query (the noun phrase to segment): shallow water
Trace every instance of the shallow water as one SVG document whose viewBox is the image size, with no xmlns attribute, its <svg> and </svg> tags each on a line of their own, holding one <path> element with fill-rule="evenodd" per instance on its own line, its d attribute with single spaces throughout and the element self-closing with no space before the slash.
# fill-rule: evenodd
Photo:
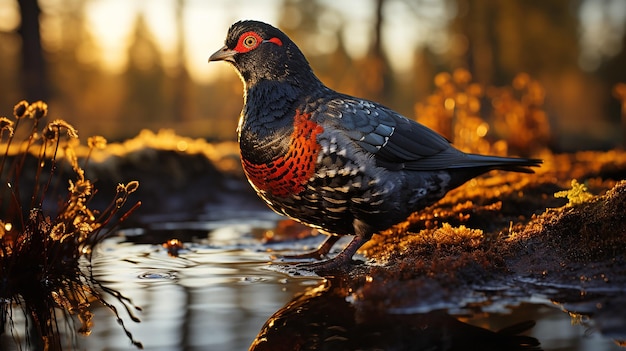
<svg viewBox="0 0 626 351">
<path fill-rule="evenodd" d="M 131 312 L 142 321 L 134 323 L 115 298 L 107 295 L 107 300 L 116 306 L 127 328 L 146 350 L 247 350 L 267 320 L 278 311 L 276 321 L 290 319 L 284 325 L 284 330 L 275 330 L 268 335 L 275 338 L 272 350 L 284 349 L 298 335 L 310 338 L 320 338 L 319 331 L 310 332 L 312 327 L 334 322 L 328 329 L 342 333 L 340 339 L 336 334 L 318 342 L 333 350 L 332 342 L 342 342 L 342 348 L 349 349 L 357 342 L 348 340 L 351 327 L 360 336 L 366 330 L 377 336 L 378 348 L 399 350 L 418 345 L 437 349 L 446 343 L 423 331 L 429 328 L 437 331 L 457 329 L 456 320 L 438 309 L 446 305 L 435 299 L 417 310 L 403 310 L 370 319 L 343 298 L 338 298 L 325 280 L 314 276 L 290 276 L 269 267 L 270 255 L 267 250 L 302 250 L 316 245 L 320 238 L 269 246 L 261 243 L 257 228 L 273 228 L 276 218 L 268 213 L 247 214 L 240 218 L 235 213 L 218 220 L 155 224 L 149 229 L 123 230 L 119 236 L 105 241 L 98 249 L 93 260 L 93 274 L 104 286 L 117 290 L 143 310 Z M 536 320 L 536 325 L 524 334 L 537 338 L 545 350 L 620 350 L 611 339 L 594 330 L 593 321 L 573 324 L 573 319 L 557 305 L 539 294 L 512 297 L 510 291 L 493 287 L 483 287 L 492 290 L 489 301 L 464 301 L 455 309 L 456 317 L 464 323 L 494 331 L 528 320 Z M 67 343 L 80 350 L 135 350 L 112 312 L 103 305 L 94 305 L 94 325 L 90 336 L 72 336 Z M 178 257 L 171 257 L 160 244 L 171 238 L 179 238 L 186 243 Z M 14 350 L 6 335 L 0 341 L 0 350 Z M 20 328 L 21 321 L 16 317 L 16 328 Z M 291 302 L 292 308 L 282 309 Z"/>
</svg>

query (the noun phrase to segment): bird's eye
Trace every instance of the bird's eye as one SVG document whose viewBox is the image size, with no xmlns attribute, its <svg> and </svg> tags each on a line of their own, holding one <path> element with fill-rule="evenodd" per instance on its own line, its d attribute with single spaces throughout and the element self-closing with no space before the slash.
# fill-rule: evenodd
<svg viewBox="0 0 626 351">
<path fill-rule="evenodd" d="M 250 31 L 240 35 L 237 44 L 234 49 L 237 53 L 245 53 L 255 49 L 264 41 L 261 36 L 255 32 Z"/>
<path fill-rule="evenodd" d="M 242 42 L 244 46 L 245 47 L 249 49 L 250 49 L 256 46 L 257 44 L 257 38 L 254 36 L 250 35 L 246 37 L 245 37 Z"/>
</svg>

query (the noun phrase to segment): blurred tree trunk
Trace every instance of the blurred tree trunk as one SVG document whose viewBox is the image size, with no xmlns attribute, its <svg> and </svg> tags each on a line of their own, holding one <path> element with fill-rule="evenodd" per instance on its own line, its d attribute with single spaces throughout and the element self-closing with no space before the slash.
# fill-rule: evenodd
<svg viewBox="0 0 626 351">
<path fill-rule="evenodd" d="M 21 24 L 18 31 L 22 39 L 22 63 L 21 67 L 22 79 L 21 78 L 23 93 L 27 100 L 31 101 L 48 99 L 47 92 L 46 72 L 41 41 L 39 17 L 40 13 L 40 9 L 37 0 L 18 0 L 21 18 Z"/>
<path fill-rule="evenodd" d="M 572 34 L 578 32 L 578 18 L 574 15 L 577 11 L 576 3 L 569 0 L 535 1 L 519 0 L 498 1 L 483 0 L 457 0 L 457 11 L 463 15 L 456 17 L 452 25 L 453 33 L 465 39 L 468 44 L 467 50 L 457 51 L 459 56 L 451 58 L 456 66 L 467 67 L 472 73 L 475 80 L 484 84 L 508 84 L 519 71 L 533 72 L 535 75 L 542 74 L 552 75 L 570 70 L 578 70 L 577 61 L 579 49 L 578 37 Z"/>
<path fill-rule="evenodd" d="M 467 67 L 473 74 L 473 79 L 483 84 L 494 83 L 494 77 L 499 76 L 501 67 L 495 57 L 497 50 L 501 47 L 497 35 L 498 31 L 494 27 L 496 21 L 493 20 L 499 12 L 494 4 L 479 0 L 470 3 L 463 1 L 459 1 L 458 6 L 463 8 L 467 11 L 467 15 L 463 17 L 457 17 L 456 21 L 459 27 L 457 30 L 461 35 L 466 36 L 468 45 L 466 55 L 462 58 L 466 60 L 465 64 L 457 63 L 459 67 Z"/>
<path fill-rule="evenodd" d="M 375 96 L 378 96 L 380 100 L 388 104 L 393 95 L 392 93 L 393 81 L 392 72 L 388 61 L 384 54 L 384 49 L 382 43 L 382 31 L 384 18 L 383 11 L 385 0 L 376 0 L 375 7 L 375 17 L 373 38 L 372 45 L 370 52 L 370 56 L 372 60 L 372 67 L 374 71 L 372 75 L 373 79 L 370 83 L 370 93 Z"/>
<path fill-rule="evenodd" d="M 189 91 L 189 76 L 185 64 L 185 50 L 184 19 L 185 0 L 176 0 L 176 27 L 177 45 L 176 49 L 177 57 L 177 62 L 173 79 L 175 88 L 173 92 L 174 95 L 172 103 L 173 111 L 173 116 L 176 121 L 183 121 L 189 119 L 189 113 L 187 104 Z"/>
</svg>

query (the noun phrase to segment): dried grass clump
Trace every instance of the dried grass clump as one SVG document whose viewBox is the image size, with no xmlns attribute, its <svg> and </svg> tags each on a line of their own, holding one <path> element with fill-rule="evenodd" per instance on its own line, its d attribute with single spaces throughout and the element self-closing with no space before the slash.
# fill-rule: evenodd
<svg viewBox="0 0 626 351">
<path fill-rule="evenodd" d="M 108 293 L 120 300 L 128 310 L 130 302 L 117 292 L 102 286 L 93 278 L 88 270 L 81 269 L 81 258 L 90 259 L 93 247 L 112 233 L 113 228 L 127 217 L 140 203 L 124 210 L 128 197 L 139 187 L 136 181 L 118 185 L 116 193 L 108 208 L 99 211 L 90 207 L 90 201 L 97 190 L 92 182 L 86 178 L 83 168 L 88 163 L 88 156 L 80 166 L 73 148 L 77 145 L 78 134 L 75 128 L 63 120 L 55 120 L 44 125 L 42 120 L 49 114 L 47 105 L 40 101 L 30 104 L 23 100 L 15 106 L 13 113 L 14 120 L 4 117 L 0 118 L 0 148 L 5 148 L 0 164 L 0 333 L 11 331 L 18 346 L 22 344 L 19 331 L 13 330 L 14 307 L 19 306 L 28 319 L 25 342 L 41 349 L 62 349 L 57 314 L 62 313 L 72 321 L 74 316 L 79 322 L 78 333 L 89 334 L 92 324 L 91 303 L 96 300 L 111 308 L 123 326 L 122 320 L 113 306 L 105 302 L 103 294 Z M 60 162 L 68 162 L 74 174 L 66 189 L 62 189 L 61 178 L 57 169 Z M 89 149 L 100 148 L 107 142 L 101 137 L 89 138 Z M 124 328 L 134 345 L 141 346 Z M 20 141 L 17 135 L 25 136 Z"/>
</svg>

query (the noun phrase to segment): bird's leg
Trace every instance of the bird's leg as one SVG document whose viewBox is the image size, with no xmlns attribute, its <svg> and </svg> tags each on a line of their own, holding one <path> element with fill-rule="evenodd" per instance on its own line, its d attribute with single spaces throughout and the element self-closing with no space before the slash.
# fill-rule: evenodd
<svg viewBox="0 0 626 351">
<path fill-rule="evenodd" d="M 297 266 L 312 270 L 317 273 L 321 273 L 335 270 L 345 265 L 351 261 L 353 256 L 360 247 L 372 237 L 373 231 L 371 226 L 356 218 L 353 222 L 353 226 L 355 231 L 355 235 L 351 242 L 338 254 L 333 258 L 319 262 L 309 263 L 304 263 Z"/>
<path fill-rule="evenodd" d="M 287 259 L 309 259 L 307 258 L 322 259 L 330 251 L 332 247 L 341 237 L 334 235 L 330 235 L 316 250 L 304 253 L 291 255 L 283 255 L 282 258 Z"/>
</svg>

